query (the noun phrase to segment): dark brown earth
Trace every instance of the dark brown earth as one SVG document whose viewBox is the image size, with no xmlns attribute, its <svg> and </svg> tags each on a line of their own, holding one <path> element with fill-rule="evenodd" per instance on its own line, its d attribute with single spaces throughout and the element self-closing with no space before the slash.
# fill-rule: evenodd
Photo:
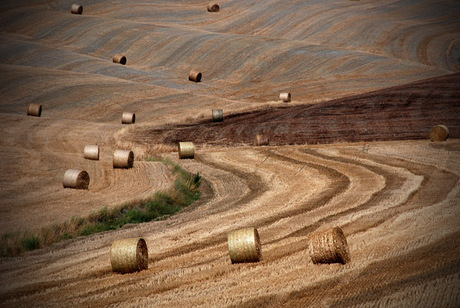
<svg viewBox="0 0 460 308">
<path fill-rule="evenodd" d="M 441 123 L 449 128 L 450 136 L 460 136 L 460 74 L 457 73 L 363 94 L 312 105 L 302 105 L 273 108 L 226 116 L 223 123 L 213 123 L 209 119 L 196 124 L 168 126 L 159 128 L 140 128 L 133 131 L 129 138 L 140 143 L 158 142 L 174 145 L 181 141 L 192 141 L 198 144 L 233 145 L 244 144 L 254 144 L 258 133 L 268 136 L 271 145 L 310 144 L 320 144 L 340 142 L 428 139 L 430 128 Z"/>
</svg>

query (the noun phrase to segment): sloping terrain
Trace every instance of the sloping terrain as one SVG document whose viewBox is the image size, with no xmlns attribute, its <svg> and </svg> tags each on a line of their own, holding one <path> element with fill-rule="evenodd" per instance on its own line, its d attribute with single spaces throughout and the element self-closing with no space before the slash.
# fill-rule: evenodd
<svg viewBox="0 0 460 308">
<path fill-rule="evenodd" d="M 0 233 L 30 230 L 144 197 L 171 186 L 173 178 L 163 163 L 143 161 L 150 155 L 158 153 L 203 176 L 203 199 L 174 217 L 64 242 L 0 262 L 0 306 L 5 307 L 136 307 L 255 306 L 288 307 L 458 307 L 460 303 L 460 138 L 459 72 L 460 68 L 460 2 L 448 0 L 322 1 L 222 0 L 219 13 L 206 12 L 207 1 L 122 1 L 86 0 L 82 15 L 70 15 L 71 0 L 0 1 Z M 306 239 L 311 232 L 336 226 L 342 227 L 350 246 L 351 262 L 346 264 L 312 265 Z M 138 273 L 121 275 L 111 272 L 109 250 L 115 238 L 145 237 L 149 250 L 150 269 Z M 227 249 L 227 231 L 252 226 L 259 228 L 263 259 L 258 263 L 231 265 Z M 86 169 L 92 178 L 88 191 L 62 189 L 62 176 L 68 168 Z M 136 159 L 133 170 L 113 170 L 112 153 L 116 148 L 133 149 Z M 195 160 L 178 160 L 173 148 L 177 141 L 193 141 L 198 145 Z M 451 135 L 447 142 L 429 142 L 428 130 L 435 124 L 448 125 Z M 99 144 L 102 150 L 100 162 L 82 159 L 85 144 Z M 28 103 L 43 104 L 41 118 L 26 116 Z M 211 108 L 224 108 L 224 123 L 210 123 Z M 270 137 L 271 147 L 252 147 L 256 133 Z M 136 125 L 121 125 L 122 112 L 136 112 Z M 202 83 L 187 81 L 191 69 L 203 72 Z M 294 99 L 289 105 L 278 101 L 279 92 L 290 91 Z M 111 63 L 116 53 L 127 56 L 127 65 Z"/>
<path fill-rule="evenodd" d="M 222 306 L 226 305 L 301 306 L 408 306 L 412 305 L 454 307 L 459 303 L 458 214 L 460 145 L 458 141 L 435 144 L 425 141 L 411 141 L 403 145 L 399 142 L 321 146 L 305 146 L 223 149 L 215 148 L 201 152 L 197 160 L 183 163 L 188 169 L 199 172 L 212 183 L 213 197 L 208 203 L 166 221 L 151 223 L 64 243 L 22 258 L 4 261 L 1 265 L 2 280 L 9 282 L 2 287 L 2 306 L 20 306 L 34 303 L 45 306 L 84 306 L 103 307 L 113 304 L 117 306 Z M 350 246 L 351 262 L 345 265 L 313 265 L 309 258 L 306 236 L 312 231 L 338 225 L 343 228 Z M 111 242 L 117 238 L 145 236 L 149 250 L 150 269 L 139 273 L 122 275 L 111 272 L 109 254 Z M 257 226 L 261 237 L 263 259 L 260 263 L 232 265 L 227 253 L 226 232 L 245 226 Z"/>
<path fill-rule="evenodd" d="M 158 142 L 172 145 L 185 140 L 192 141 L 198 144 L 236 145 L 247 144 L 255 144 L 257 134 L 267 136 L 271 145 L 331 143 L 338 142 L 426 139 L 432 127 L 442 123 L 448 126 L 450 134 L 454 136 L 460 135 L 460 74 L 454 74 L 417 82 L 407 85 L 395 87 L 364 94 L 312 105 L 304 105 L 267 109 L 225 117 L 224 123 L 214 122 L 210 119 L 203 120 L 200 124 L 186 124 L 155 128 L 142 128 L 131 131 L 131 135 L 125 137 L 140 143 Z"/>
</svg>

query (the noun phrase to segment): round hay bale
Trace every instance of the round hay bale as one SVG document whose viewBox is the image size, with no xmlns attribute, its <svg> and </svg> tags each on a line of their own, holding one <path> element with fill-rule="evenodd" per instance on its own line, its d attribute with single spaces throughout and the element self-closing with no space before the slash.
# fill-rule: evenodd
<svg viewBox="0 0 460 308">
<path fill-rule="evenodd" d="M 219 12 L 220 7 L 219 6 L 218 4 L 212 2 L 208 4 L 207 8 L 208 12 Z"/>
<path fill-rule="evenodd" d="M 289 93 L 280 93 L 280 99 L 284 102 L 290 102 L 291 100 L 291 93 L 287 92 Z"/>
<path fill-rule="evenodd" d="M 202 77 L 202 73 L 194 70 L 192 70 L 191 72 L 190 70 L 189 76 L 189 80 L 192 81 L 196 82 L 200 82 Z"/>
<path fill-rule="evenodd" d="M 430 132 L 430 137 L 431 141 L 445 141 L 449 136 L 449 130 L 447 126 L 443 125 L 437 125 L 432 128 Z"/>
<path fill-rule="evenodd" d="M 311 258 L 314 264 L 325 263 L 340 263 L 344 264 L 350 261 L 348 244 L 345 236 L 341 228 L 335 227 L 324 231 L 312 233 L 309 237 L 309 247 L 311 255 Z"/>
<path fill-rule="evenodd" d="M 256 134 L 256 145 L 259 146 L 265 146 L 263 145 L 268 146 L 269 144 L 269 138 L 266 136 L 258 134 L 257 136 Z"/>
<path fill-rule="evenodd" d="M 232 231 L 228 233 L 228 243 L 229 255 L 232 263 L 256 262 L 260 261 L 262 256 L 260 239 L 258 232 L 256 228 L 246 228 L 238 230 Z"/>
<path fill-rule="evenodd" d="M 182 159 L 193 159 L 194 157 L 194 150 L 195 148 L 193 142 L 179 142 L 178 146 L 179 158 Z"/>
<path fill-rule="evenodd" d="M 89 184 L 90 180 L 88 173 L 86 171 L 75 169 L 69 169 L 65 172 L 63 180 L 63 187 L 65 188 L 84 189 L 88 189 Z"/>
<path fill-rule="evenodd" d="M 117 54 L 113 56 L 113 63 L 118 63 L 124 65 L 127 63 L 127 60 L 125 56 L 123 55 Z"/>
<path fill-rule="evenodd" d="M 72 4 L 71 9 L 71 13 L 74 14 L 82 14 L 83 8 L 81 5 L 77 4 Z"/>
<path fill-rule="evenodd" d="M 113 272 L 126 273 L 130 273 L 143 270 L 148 268 L 148 249 L 145 240 L 142 238 L 127 238 L 123 239 L 117 240 L 112 243 L 110 255 L 111 264 Z"/>
<path fill-rule="evenodd" d="M 223 122 L 223 110 L 221 109 L 212 109 L 212 118 L 213 122 Z"/>
<path fill-rule="evenodd" d="M 128 150 L 115 150 L 113 156 L 113 168 L 124 168 L 129 169 L 127 168 L 132 168 L 134 163 L 134 154 L 132 151 Z"/>
<path fill-rule="evenodd" d="M 30 103 L 27 110 L 27 115 L 29 116 L 33 116 L 40 117 L 41 115 L 42 109 L 42 105 L 33 103 Z"/>
<path fill-rule="evenodd" d="M 99 160 L 99 156 L 100 152 L 99 147 L 98 145 L 85 145 L 84 150 L 84 158 L 86 159 L 95 160 Z"/>
<path fill-rule="evenodd" d="M 122 115 L 122 124 L 134 124 L 135 122 L 135 114 L 133 113 L 124 112 Z"/>
</svg>

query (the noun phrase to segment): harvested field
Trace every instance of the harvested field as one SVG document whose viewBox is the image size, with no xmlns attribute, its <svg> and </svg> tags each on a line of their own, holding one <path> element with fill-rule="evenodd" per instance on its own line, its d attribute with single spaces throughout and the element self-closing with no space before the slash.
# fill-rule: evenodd
<svg viewBox="0 0 460 308">
<path fill-rule="evenodd" d="M 99 306 L 115 304 L 126 306 L 150 305 L 163 306 L 217 306 L 229 304 L 242 305 L 336 305 L 341 306 L 390 304 L 429 303 L 434 305 L 453 306 L 457 303 L 460 264 L 458 254 L 458 206 L 460 167 L 460 142 L 451 140 L 440 146 L 424 141 L 409 141 L 404 144 L 393 142 L 312 146 L 271 147 L 258 150 L 249 148 L 223 149 L 214 148 L 201 155 L 201 161 L 184 161 L 188 169 L 199 172 L 212 183 L 213 196 L 206 204 L 162 222 L 156 222 L 65 243 L 22 258 L 22 262 L 7 260 L 1 264 L 2 278 L 10 282 L 3 289 L 1 297 L 5 305 L 18 306 L 33 301 L 56 307 L 65 304 Z M 309 258 L 306 236 L 320 227 L 332 227 L 340 225 L 347 237 L 352 262 L 342 265 L 314 265 Z M 144 235 L 149 248 L 150 269 L 133 275 L 118 275 L 111 272 L 109 254 L 111 242 L 116 239 Z M 251 225 L 258 225 L 264 256 L 258 264 L 230 264 L 226 236 L 228 231 Z"/>
<path fill-rule="evenodd" d="M 73 1 L 9 0 L 0 2 L 0 234 L 32 230 L 139 199 L 171 187 L 174 177 L 165 163 L 144 161 L 150 155 L 160 155 L 203 177 L 202 199 L 173 217 L 61 242 L 16 257 L 0 259 L 0 307 L 137 307 L 141 306 L 170 307 L 460 307 L 460 24 L 460 2 L 447 0 L 367 1 L 240 1 L 221 1 L 219 12 L 209 14 L 206 1 L 165 0 L 144 2 L 95 0 L 85 1 L 82 15 L 69 13 Z M 308 252 L 310 233 L 340 226 L 348 242 L 350 262 L 314 265 Z M 120 238 L 144 238 L 148 249 L 148 269 L 122 275 L 111 270 L 110 251 L 112 243 Z M 227 232 L 250 227 L 257 227 L 264 255 L 260 262 L 230 264 Z M 62 176 L 69 167 L 88 171 L 91 181 L 87 190 L 62 189 Z M 133 169 L 113 169 L 112 160 L 115 149 L 133 150 L 135 159 Z M 179 160 L 177 149 L 178 141 L 191 141 L 196 146 L 194 159 Z M 449 138 L 442 142 L 430 142 L 430 128 L 441 123 L 449 128 Z M 99 161 L 84 159 L 82 150 L 86 144 L 97 144 L 101 149 Z M 25 115 L 30 102 L 44 106 L 41 118 Z M 136 114 L 136 125 L 120 125 L 120 117 L 125 110 Z M 211 109 L 224 109 L 225 121 L 212 122 Z M 204 77 L 198 84 L 187 79 L 191 69 L 201 71 Z M 254 147 L 256 134 L 269 137 L 269 146 Z M 115 65 L 111 59 L 116 53 L 128 57 L 127 65 Z M 281 92 L 293 93 L 289 105 L 278 98 Z"/>
</svg>

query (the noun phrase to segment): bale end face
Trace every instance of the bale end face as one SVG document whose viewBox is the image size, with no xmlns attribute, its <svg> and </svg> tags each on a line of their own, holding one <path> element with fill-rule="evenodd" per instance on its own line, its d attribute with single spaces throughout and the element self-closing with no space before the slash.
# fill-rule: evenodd
<svg viewBox="0 0 460 308">
<path fill-rule="evenodd" d="M 443 125 L 438 125 L 434 127 L 433 127 L 430 132 L 430 137 L 431 141 L 445 141 L 449 136 L 449 130 L 447 126 Z"/>
<path fill-rule="evenodd" d="M 345 264 L 350 261 L 349 250 L 346 238 L 341 228 L 337 227 L 325 231 L 319 232 L 314 233 L 309 236 L 309 246 L 312 262 L 315 264 L 328 263 L 326 264 L 335 263 L 340 263 Z"/>
<path fill-rule="evenodd" d="M 213 3 L 209 3 L 207 7 L 208 12 L 219 12 L 220 7 L 219 6 L 218 4 Z"/>
<path fill-rule="evenodd" d="M 134 154 L 132 151 L 128 150 L 116 150 L 113 155 L 113 168 L 121 168 L 128 169 L 133 167 L 134 161 Z"/>
<path fill-rule="evenodd" d="M 126 112 L 122 114 L 122 124 L 134 124 L 135 122 L 135 115 L 134 113 L 130 113 Z"/>
<path fill-rule="evenodd" d="M 117 54 L 113 56 L 113 63 L 116 63 L 124 65 L 127 63 L 127 59 L 126 56 L 118 54 Z"/>
<path fill-rule="evenodd" d="M 197 71 L 192 70 L 189 74 L 189 80 L 195 82 L 201 82 L 202 77 L 202 73 Z"/>
<path fill-rule="evenodd" d="M 269 138 L 267 136 L 261 135 L 256 135 L 256 146 L 268 146 L 269 144 Z"/>
<path fill-rule="evenodd" d="M 111 264 L 113 272 L 126 273 L 130 273 L 145 270 L 143 269 L 148 269 L 148 249 L 145 240 L 142 238 L 128 238 L 115 241 L 112 243 L 110 255 Z"/>
<path fill-rule="evenodd" d="M 221 109 L 212 109 L 212 118 L 213 122 L 223 122 L 223 110 Z"/>
<path fill-rule="evenodd" d="M 257 262 L 261 260 L 262 256 L 260 238 L 258 232 L 256 228 L 246 228 L 238 230 L 232 231 L 228 233 L 228 244 L 229 254 L 232 264 L 237 263 L 253 262 Z"/>
<path fill-rule="evenodd" d="M 178 146 L 179 158 L 180 159 L 194 159 L 194 150 L 195 148 L 193 142 L 179 142 Z"/>
<path fill-rule="evenodd" d="M 90 180 L 89 175 L 86 171 L 75 169 L 70 169 L 65 172 L 63 180 L 63 187 L 65 188 L 82 189 L 88 189 L 89 184 Z"/>
<path fill-rule="evenodd" d="M 291 93 L 280 93 L 280 99 L 284 102 L 290 102 L 291 100 Z"/>
<path fill-rule="evenodd" d="M 74 14 L 82 14 L 83 8 L 81 5 L 77 4 L 72 4 L 71 9 L 71 13 Z"/>
<path fill-rule="evenodd" d="M 42 105 L 33 103 L 30 103 L 27 110 L 27 115 L 29 116 L 33 116 L 40 117 L 41 115 L 42 109 Z"/>
</svg>

